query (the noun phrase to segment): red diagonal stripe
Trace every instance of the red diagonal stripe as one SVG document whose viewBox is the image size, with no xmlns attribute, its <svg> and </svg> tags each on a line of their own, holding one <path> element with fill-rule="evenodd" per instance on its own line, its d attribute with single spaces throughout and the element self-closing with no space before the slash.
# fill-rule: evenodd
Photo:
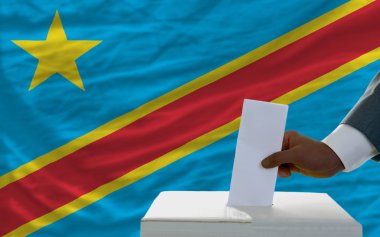
<svg viewBox="0 0 380 237">
<path fill-rule="evenodd" d="M 262 59 L 182 98 L 156 111 L 120 130 L 77 151 L 60 160 L 45 167 L 7 186 L 0 190 L 1 201 L 0 205 L 1 215 L 0 235 L 8 232 L 27 222 L 51 211 L 69 202 L 101 185 L 111 181 L 191 140 L 240 116 L 243 98 L 248 98 L 269 101 L 318 77 L 363 54 L 380 46 L 380 29 L 377 24 L 380 20 L 380 3 L 373 3 L 294 43 Z"/>
</svg>

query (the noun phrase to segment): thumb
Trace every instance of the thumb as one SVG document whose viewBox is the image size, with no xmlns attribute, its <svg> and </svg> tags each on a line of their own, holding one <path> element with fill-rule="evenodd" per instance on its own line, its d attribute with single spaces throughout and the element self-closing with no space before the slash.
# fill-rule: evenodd
<svg viewBox="0 0 380 237">
<path fill-rule="evenodd" d="M 294 155 L 293 149 L 289 149 L 291 150 L 288 150 L 277 152 L 265 158 L 261 163 L 264 168 L 273 168 L 280 165 L 288 163 L 294 163 L 295 157 L 295 153 Z"/>
</svg>

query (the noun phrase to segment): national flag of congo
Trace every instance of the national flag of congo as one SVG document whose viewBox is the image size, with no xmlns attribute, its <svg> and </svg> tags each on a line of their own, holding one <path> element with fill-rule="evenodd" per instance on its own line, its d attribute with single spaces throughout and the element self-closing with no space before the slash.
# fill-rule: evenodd
<svg viewBox="0 0 380 237">
<path fill-rule="evenodd" d="M 296 129 L 319 140 L 331 132 L 359 97 L 368 82 L 380 68 L 380 2 L 368 0 L 267 1 L 203 1 L 199 0 L 183 1 L 32 1 L 20 0 L 0 2 L 0 112 L 0 236 L 139 236 L 139 222 L 156 195 L 163 190 L 228 190 L 243 98 L 290 104 L 288 129 Z M 364 225 L 365 233 L 374 237 L 379 230 L 373 218 L 379 216 L 380 204 L 373 201 L 370 209 L 360 204 L 358 195 L 374 195 L 367 190 L 379 190 L 378 186 L 359 185 L 362 173 L 370 174 L 373 168 L 370 163 L 360 171 L 349 174 L 341 174 L 327 181 L 310 179 L 297 175 L 289 180 L 279 180 L 277 190 L 327 192 Z M 351 196 L 342 194 L 356 190 Z"/>
</svg>

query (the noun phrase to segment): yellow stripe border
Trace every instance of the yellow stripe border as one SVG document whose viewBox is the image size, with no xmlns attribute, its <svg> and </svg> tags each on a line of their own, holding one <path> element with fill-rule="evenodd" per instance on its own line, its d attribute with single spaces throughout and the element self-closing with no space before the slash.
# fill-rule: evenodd
<svg viewBox="0 0 380 237">
<path fill-rule="evenodd" d="M 136 109 L 110 121 L 87 133 L 19 167 L 1 176 L 0 177 L 0 188 L 18 180 L 78 150 L 83 147 L 104 137 L 122 128 L 164 106 L 194 91 L 218 80 L 286 46 L 308 35 L 345 16 L 365 6 L 375 0 L 355 0 L 350 1 L 315 19 L 287 33 L 236 59 L 173 90 L 141 106 Z"/>
</svg>

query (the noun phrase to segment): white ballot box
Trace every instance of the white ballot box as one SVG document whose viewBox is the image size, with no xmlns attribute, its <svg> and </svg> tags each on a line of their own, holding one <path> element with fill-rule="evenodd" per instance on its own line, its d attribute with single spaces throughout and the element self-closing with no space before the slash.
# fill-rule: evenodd
<svg viewBox="0 0 380 237">
<path fill-rule="evenodd" d="M 330 197 L 325 193 L 275 192 L 272 206 L 266 207 L 230 207 L 226 206 L 228 199 L 228 192 L 203 192 L 181 191 L 160 192 L 141 222 L 141 237 L 270 237 L 274 236 L 287 237 L 357 237 L 362 236 L 362 227 Z"/>
</svg>

